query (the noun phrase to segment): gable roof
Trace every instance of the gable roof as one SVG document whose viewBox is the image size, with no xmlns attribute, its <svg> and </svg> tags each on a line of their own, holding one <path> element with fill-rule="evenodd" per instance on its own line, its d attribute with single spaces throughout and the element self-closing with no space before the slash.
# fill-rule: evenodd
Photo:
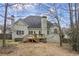
<svg viewBox="0 0 79 59">
<path fill-rule="evenodd" d="M 16 23 L 19 21 L 21 21 L 26 25 L 28 25 L 28 28 L 41 28 L 41 16 L 29 16 L 23 19 L 19 19 Z M 47 20 L 47 26 L 49 29 L 52 25 L 53 27 L 53 23 L 51 23 L 51 22 Z"/>
<path fill-rule="evenodd" d="M 29 25 L 29 28 L 41 28 L 41 16 L 29 16 L 24 19 L 22 20 L 25 22 Z M 47 20 L 47 26 L 48 28 L 52 26 L 54 24 L 52 23 L 51 22 Z"/>
<path fill-rule="evenodd" d="M 20 18 L 20 19 L 15 22 L 14 25 L 20 21 L 26 26 L 27 26 L 26 22 L 22 21 L 24 20 Z"/>
</svg>

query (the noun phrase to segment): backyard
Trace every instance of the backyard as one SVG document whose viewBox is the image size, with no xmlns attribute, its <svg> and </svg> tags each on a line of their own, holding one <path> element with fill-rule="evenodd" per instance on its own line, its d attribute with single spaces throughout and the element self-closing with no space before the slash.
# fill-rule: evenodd
<svg viewBox="0 0 79 59">
<path fill-rule="evenodd" d="M 61 47 L 60 48 L 59 43 L 40 43 L 42 42 L 38 43 L 34 43 L 30 42 L 26 43 L 18 42 L 14 42 L 12 43 L 11 39 L 9 42 L 8 40 L 6 44 L 10 45 L 14 45 L 16 47 L 11 49 L 13 49 L 13 52 L 9 53 L 0 53 L 0 55 L 4 55 L 7 56 L 5 55 L 10 56 L 78 56 L 79 54 L 75 52 L 70 49 L 68 44 L 63 44 L 63 47 Z M 1 45 L 1 44 L 0 43 L 0 45 Z M 10 49 L 10 48 L 9 47 L 9 49 Z M 0 50 L 0 52 L 1 52 L 1 51 Z"/>
<path fill-rule="evenodd" d="M 78 51 L 79 53 L 79 24 L 78 26 L 79 22 L 79 13 L 78 8 L 79 10 L 79 4 L 75 3 L 63 3 L 65 4 L 61 3 L 62 4 L 56 3 L 30 3 L 32 4 L 24 3 L 11 3 L 13 4 L 7 3 L 0 3 L 0 34 L 1 34 L 0 37 L 0 55 L 3 56 L 5 55 L 10 56 L 77 56 L 79 55 Z M 8 40 L 11 39 L 15 39 L 15 41 L 13 40 Z M 32 36 L 27 36 L 29 35 L 34 35 Z M 4 40 L 2 42 L 2 39 L 6 39 Z M 14 42 L 16 41 L 21 41 L 19 42 Z M 60 42 L 58 43 L 54 43 L 55 42 Z M 39 33 L 39 37 L 38 35 Z M 52 43 L 50 43 L 51 41 Z M 28 39 L 30 40 L 27 40 Z M 69 45 L 70 44 L 72 45 Z"/>
</svg>

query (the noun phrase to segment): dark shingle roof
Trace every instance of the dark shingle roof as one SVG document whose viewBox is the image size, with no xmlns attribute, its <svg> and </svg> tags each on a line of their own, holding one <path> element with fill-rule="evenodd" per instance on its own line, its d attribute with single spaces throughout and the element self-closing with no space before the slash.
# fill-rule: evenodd
<svg viewBox="0 0 79 59">
<path fill-rule="evenodd" d="M 41 28 L 41 17 L 39 16 L 29 16 L 27 17 L 23 20 L 23 21 L 27 23 L 30 29 L 31 28 Z"/>
<path fill-rule="evenodd" d="M 29 28 L 41 28 L 41 16 L 29 16 L 24 19 L 22 20 L 25 22 L 29 25 Z M 50 21 L 47 21 L 47 26 L 48 28 L 53 25 Z"/>
<path fill-rule="evenodd" d="M 19 20 L 15 22 L 15 25 L 18 21 L 22 21 L 25 25 L 28 25 L 28 28 L 41 28 L 41 16 L 29 16 L 23 19 L 19 19 Z M 47 20 L 47 28 L 51 28 L 49 27 L 53 26 L 53 22 L 52 24 L 51 22 Z M 46 18 L 45 15 L 44 17 Z"/>
</svg>

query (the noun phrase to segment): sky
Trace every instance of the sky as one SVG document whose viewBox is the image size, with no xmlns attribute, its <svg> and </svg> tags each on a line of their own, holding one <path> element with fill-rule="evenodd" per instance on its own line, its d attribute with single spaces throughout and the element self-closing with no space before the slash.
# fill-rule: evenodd
<svg viewBox="0 0 79 59">
<path fill-rule="evenodd" d="M 7 15 L 9 15 L 6 17 L 10 17 L 12 15 L 16 16 L 15 17 L 15 21 L 16 21 L 20 18 L 24 18 L 31 15 L 40 16 L 44 15 L 48 16 L 48 20 L 54 23 L 55 22 L 57 22 L 55 18 L 54 19 L 55 15 L 55 11 L 56 13 L 55 8 L 57 9 L 57 13 L 59 17 L 60 22 L 62 27 L 68 27 L 69 25 L 69 17 L 68 8 L 68 4 L 66 3 L 56 3 L 58 4 L 50 3 L 29 3 L 23 4 L 19 3 L 21 4 L 11 3 L 13 4 L 9 3 L 8 6 L 8 11 Z M 4 16 L 5 6 L 4 8 L 5 4 L 0 4 L 0 23 L 1 25 L 4 24 Z M 10 19 L 7 19 L 7 24 L 10 24 Z"/>
</svg>

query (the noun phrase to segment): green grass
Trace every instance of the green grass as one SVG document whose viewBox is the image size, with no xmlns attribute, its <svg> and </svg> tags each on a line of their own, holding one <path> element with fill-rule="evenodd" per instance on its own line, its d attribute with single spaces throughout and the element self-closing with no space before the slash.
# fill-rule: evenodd
<svg viewBox="0 0 79 59">
<path fill-rule="evenodd" d="M 6 45 L 13 44 L 18 44 L 20 42 L 15 42 L 12 40 L 6 40 L 5 39 Z M 2 46 L 2 44 L 3 40 L 0 40 L 0 46 Z"/>
</svg>

